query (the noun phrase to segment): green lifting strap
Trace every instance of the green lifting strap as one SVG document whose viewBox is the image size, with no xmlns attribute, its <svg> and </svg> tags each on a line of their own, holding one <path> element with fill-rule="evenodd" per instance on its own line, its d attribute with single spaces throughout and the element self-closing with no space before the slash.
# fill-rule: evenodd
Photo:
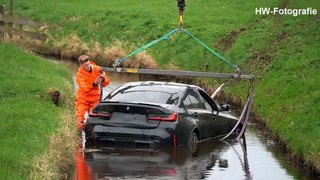
<svg viewBox="0 0 320 180">
<path fill-rule="evenodd" d="M 115 67 L 119 66 L 120 64 L 128 58 L 129 58 L 141 52 L 150 47 L 163 40 L 165 40 L 169 38 L 169 36 L 177 32 L 178 30 L 178 28 L 177 28 L 173 30 L 159 38 L 150 42 L 151 43 L 146 44 L 132 52 L 128 55 L 124 57 L 117 60 L 113 65 Z M 192 38 L 197 42 L 203 46 L 208 50 L 215 55 L 221 60 L 225 63 L 229 65 L 231 68 L 235 69 L 237 73 L 241 73 L 240 72 L 239 68 L 235 65 L 231 63 L 218 53 L 213 50 L 206 45 L 190 33 L 185 29 L 181 27 L 180 28 L 181 30 Z"/>
<path fill-rule="evenodd" d="M 181 28 L 183 32 L 184 32 L 192 38 L 197 42 L 203 46 L 207 49 L 212 53 L 218 57 L 220 59 L 227 64 L 232 68 L 236 70 L 238 73 L 239 71 L 239 70 L 237 66 L 233 64 L 228 61 L 222 56 L 218 53 L 213 50 L 206 45 L 194 36 L 185 29 L 183 28 Z"/>
<path fill-rule="evenodd" d="M 151 43 L 146 44 L 132 52 L 128 55 L 124 57 L 117 60 L 113 65 L 115 67 L 119 66 L 120 62 L 121 63 L 128 58 L 133 56 L 152 46 L 161 41 L 164 40 L 168 39 L 170 35 L 171 35 L 177 32 L 178 30 L 178 28 L 175 28 L 175 29 L 159 38 L 150 42 Z"/>
</svg>

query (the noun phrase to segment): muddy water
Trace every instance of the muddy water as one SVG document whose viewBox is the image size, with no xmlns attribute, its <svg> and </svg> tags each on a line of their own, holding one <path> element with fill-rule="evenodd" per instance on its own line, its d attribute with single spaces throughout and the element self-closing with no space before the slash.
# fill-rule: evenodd
<svg viewBox="0 0 320 180">
<path fill-rule="evenodd" d="M 275 180 L 298 179 L 318 179 L 305 171 L 298 168 L 288 161 L 272 142 L 257 134 L 254 129 L 254 124 L 251 124 L 245 134 L 245 138 L 240 141 L 231 140 L 225 141 L 213 141 L 200 144 L 198 152 L 190 154 L 188 147 L 177 147 L 176 149 L 139 151 L 121 149 L 97 150 L 84 150 L 80 149 L 77 153 L 77 170 L 78 179 L 233 179 L 237 180 L 240 179 Z M 138 76 L 124 74 L 108 73 L 112 83 L 104 89 L 104 97 L 111 91 L 120 85 L 127 82 L 140 80 Z M 72 72 L 76 72 L 77 65 L 67 64 L 68 67 L 71 68 Z"/>
</svg>

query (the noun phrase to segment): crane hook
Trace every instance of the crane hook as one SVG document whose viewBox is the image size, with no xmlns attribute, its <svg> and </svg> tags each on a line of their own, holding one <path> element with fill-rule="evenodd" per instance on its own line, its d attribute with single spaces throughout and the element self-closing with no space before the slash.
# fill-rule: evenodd
<svg viewBox="0 0 320 180">
<path fill-rule="evenodd" d="M 185 5 L 185 0 L 177 0 L 177 4 L 179 8 L 179 24 L 181 28 L 183 24 L 183 19 L 182 18 L 183 12 L 185 8 L 186 4 Z"/>
</svg>

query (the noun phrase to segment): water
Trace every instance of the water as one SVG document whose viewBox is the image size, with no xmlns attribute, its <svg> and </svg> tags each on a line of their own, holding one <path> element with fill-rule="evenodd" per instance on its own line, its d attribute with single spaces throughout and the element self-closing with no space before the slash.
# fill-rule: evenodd
<svg viewBox="0 0 320 180">
<path fill-rule="evenodd" d="M 195 154 L 190 154 L 188 147 L 179 147 L 171 151 L 167 151 L 163 150 L 142 152 L 131 150 L 118 150 L 90 151 L 84 153 L 85 162 L 89 170 L 87 175 L 93 179 L 232 179 L 236 180 L 241 179 L 277 180 L 296 179 L 313 179 L 302 171 L 292 166 L 281 156 L 279 156 L 273 147 L 266 144 L 256 135 L 251 128 L 246 133 L 246 141 L 213 141 L 200 144 L 199 151 Z"/>
<path fill-rule="evenodd" d="M 262 136 L 256 133 L 254 129 L 255 125 L 251 123 L 245 134 L 245 139 L 238 141 L 233 140 L 221 141 L 211 141 L 200 144 L 198 152 L 191 154 L 188 147 L 178 147 L 174 149 L 139 151 L 121 149 L 100 150 L 87 150 L 83 151 L 80 147 L 77 153 L 77 169 L 78 179 L 217 179 L 221 180 L 225 179 L 232 180 L 247 179 L 268 180 L 315 179 L 319 178 L 311 175 L 306 171 L 295 166 L 289 161 L 275 145 L 275 143 L 271 143 Z M 134 81 L 138 81 L 139 77 L 135 75 L 108 73 L 111 81 L 110 85 L 103 89 L 103 97 L 118 86 L 126 82 Z"/>
</svg>

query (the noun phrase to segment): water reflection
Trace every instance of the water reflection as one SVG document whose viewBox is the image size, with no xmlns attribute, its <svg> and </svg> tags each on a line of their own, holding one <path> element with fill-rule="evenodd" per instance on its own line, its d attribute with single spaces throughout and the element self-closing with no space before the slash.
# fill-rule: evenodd
<svg viewBox="0 0 320 180">
<path fill-rule="evenodd" d="M 143 150 L 129 149 L 121 148 L 123 149 L 84 149 L 84 151 L 79 150 L 77 158 L 78 171 L 79 179 L 105 179 L 103 178 L 114 179 L 122 178 L 129 179 L 204 179 L 208 178 L 217 173 L 214 171 L 226 171 L 230 166 L 230 160 L 226 157 L 222 155 L 230 149 L 236 153 L 241 161 L 242 169 L 244 176 L 239 176 L 232 178 L 232 173 L 231 172 L 228 179 L 237 179 L 240 177 L 247 177 L 247 179 L 251 179 L 246 153 L 244 150 L 241 156 L 233 146 L 242 143 L 245 147 L 245 144 L 241 142 L 231 141 L 210 141 L 212 142 L 201 143 L 196 152 L 187 146 L 165 149 L 147 149 Z"/>
<path fill-rule="evenodd" d="M 84 156 L 82 145 L 81 141 L 76 151 L 76 160 L 75 179 L 78 180 L 87 180 L 94 179 L 92 175 L 92 173 L 93 171 L 89 169 L 89 166 L 88 166 Z"/>
<path fill-rule="evenodd" d="M 236 179 L 303 179 L 313 179 L 310 176 L 303 174 L 303 171 L 296 169 L 285 169 L 284 160 L 275 158 L 272 152 L 267 150 L 268 147 L 257 138 L 254 133 L 249 130 L 246 134 L 246 138 L 239 141 L 232 140 L 224 141 L 213 141 L 201 143 L 195 153 L 186 146 L 166 149 L 151 149 L 139 150 L 126 148 L 116 149 L 80 149 L 77 153 L 77 171 L 78 179 Z"/>
<path fill-rule="evenodd" d="M 112 177 L 115 178 L 119 177 L 132 179 L 135 178 L 144 178 L 165 177 L 171 177 L 175 175 L 175 169 L 170 162 L 171 162 L 171 156 L 167 153 L 163 151 L 147 151 L 143 152 L 132 150 L 121 150 L 114 150 L 91 152 L 86 152 L 85 157 L 88 165 L 94 173 L 96 179 L 108 178 Z"/>
</svg>

